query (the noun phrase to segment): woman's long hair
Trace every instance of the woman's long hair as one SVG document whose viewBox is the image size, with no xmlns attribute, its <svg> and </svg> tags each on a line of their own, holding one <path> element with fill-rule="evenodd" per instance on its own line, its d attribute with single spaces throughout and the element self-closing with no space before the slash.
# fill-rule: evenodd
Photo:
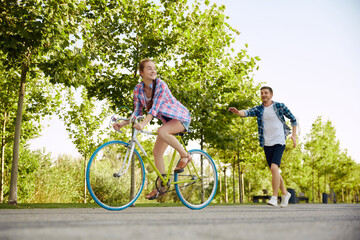
<svg viewBox="0 0 360 240">
<path fill-rule="evenodd" d="M 154 95 L 155 93 L 156 84 L 156 80 L 157 79 L 153 80 L 153 85 L 151 98 L 147 104 L 146 108 L 148 112 L 151 108 L 152 108 Z M 139 66 L 139 71 L 142 72 L 144 70 L 145 66 L 146 63 L 149 62 L 155 62 L 153 61 L 152 60 L 147 58 L 148 59 L 144 59 L 140 61 Z"/>
</svg>

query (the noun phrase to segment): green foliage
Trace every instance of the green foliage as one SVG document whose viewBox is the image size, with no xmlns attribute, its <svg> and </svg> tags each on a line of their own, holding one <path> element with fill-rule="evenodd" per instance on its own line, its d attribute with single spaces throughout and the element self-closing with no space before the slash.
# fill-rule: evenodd
<svg viewBox="0 0 360 240">
<path fill-rule="evenodd" d="M 192 133 L 185 138 L 200 141 L 201 147 L 206 149 L 214 159 L 223 178 L 223 170 L 227 167 L 227 189 L 230 200 L 236 192 L 232 183 L 236 183 L 240 173 L 244 178 L 245 200 L 251 201 L 251 195 L 261 194 L 261 189 L 270 189 L 270 175 L 262 149 L 258 145 L 256 119 L 241 119 L 227 111 L 229 106 L 245 109 L 259 104 L 258 86 L 253 80 L 253 75 L 261 58 L 249 56 L 246 45 L 240 52 L 232 52 L 233 37 L 240 33 L 228 24 L 224 6 L 213 4 L 209 1 L 174 1 L 124 0 L 120 1 L 72 0 L 19 1 L 11 0 L 0 2 L 0 93 L 4 171 L 1 176 L 5 181 L 3 188 L 5 196 L 9 195 L 10 168 L 12 153 L 11 148 L 14 141 L 15 122 L 20 82 L 26 89 L 20 146 L 19 177 L 19 197 L 21 202 L 80 202 L 84 200 L 83 191 L 84 163 L 97 146 L 107 140 L 119 139 L 127 141 L 129 129 L 123 135 L 113 132 L 100 131 L 102 122 L 110 107 L 127 106 L 131 108 L 133 87 L 140 81 L 136 66 L 142 58 L 152 58 L 157 62 L 159 76 L 166 81 L 175 97 L 188 107 L 192 116 Z M 330 121 L 324 123 L 318 118 L 306 140 L 294 149 L 289 144 L 285 151 L 282 166 L 282 174 L 288 186 L 316 201 L 321 201 L 320 193 L 335 191 L 339 201 L 351 201 L 359 191 L 360 166 L 341 149 Z M 55 160 L 45 153 L 39 151 L 31 152 L 24 143 L 40 133 L 42 119 L 56 110 L 61 100 L 58 87 L 50 84 L 61 83 L 68 87 L 85 86 L 80 103 L 75 100 L 73 91 L 68 96 L 68 108 L 63 108 L 61 114 L 73 141 L 85 160 L 74 159 L 68 156 L 61 156 Z M 152 190 L 156 175 L 148 169 L 145 192 Z M 107 99 L 109 105 L 94 113 L 98 101 Z M 144 139 L 144 146 L 149 154 L 153 146 L 153 139 Z M 164 201 L 178 201 L 175 193 L 170 193 Z M 217 195 L 215 201 L 219 201 L 221 196 Z M 145 201 L 142 195 L 138 201 Z M 223 183 L 221 191 L 225 191 Z"/>
<path fill-rule="evenodd" d="M 81 159 L 75 159 L 67 155 L 61 155 L 54 161 L 44 160 L 40 162 L 41 166 L 37 169 L 36 188 L 34 195 L 29 200 L 30 202 L 43 203 L 58 203 L 83 202 L 83 195 L 82 197 L 83 187 L 82 180 L 84 176 L 82 169 L 83 165 Z"/>
<path fill-rule="evenodd" d="M 61 51 L 65 48 L 70 46 L 70 35 L 76 33 L 78 25 L 76 21 L 80 19 L 79 10 L 84 4 L 76 0 L 68 0 L 59 4 L 58 1 L 53 0 L 37 1 L 39 0 L 20 1 L 10 0 L 10 1 L 0 1 L 0 28 L 3 30 L 0 38 L 0 52 L 4 55 L 3 65 L 6 71 L 16 70 L 15 71 L 21 72 L 18 99 L 15 130 L 14 135 L 12 173 L 9 201 L 10 204 L 17 204 L 17 188 L 20 140 L 21 134 L 21 124 L 23 116 L 23 104 L 26 91 L 25 90 L 28 75 L 32 76 L 32 71 L 39 71 L 46 68 L 50 55 Z"/>
<path fill-rule="evenodd" d="M 184 6 L 185 1 L 165 2 L 166 8 L 149 1 L 126 0 L 124 1 L 104 1 L 100 3 L 97 1 L 88 1 L 88 9 L 83 20 L 82 36 L 84 41 L 83 50 L 91 63 L 93 73 L 90 80 L 86 85 L 89 90 L 90 96 L 97 96 L 98 100 L 107 99 L 116 106 L 127 106 L 131 105 L 132 92 L 134 87 L 137 83 L 139 78 L 137 71 L 138 64 L 142 58 L 151 57 L 157 60 L 160 56 L 170 54 L 174 46 L 175 42 L 171 29 L 176 25 L 175 17 Z"/>
<path fill-rule="evenodd" d="M 70 135 L 70 137 L 75 145 L 80 154 L 87 160 L 92 153 L 98 147 L 100 142 L 102 142 L 102 133 L 100 130 L 102 124 L 103 124 L 105 117 L 109 114 L 107 105 L 103 103 L 95 102 L 95 100 L 88 97 L 87 94 L 86 89 L 83 89 L 81 93 L 81 101 L 75 101 L 74 93 L 70 90 L 68 92 L 65 96 L 64 103 L 67 103 L 68 105 L 64 104 L 63 109 L 60 114 L 61 119 L 65 122 L 66 128 Z"/>
<path fill-rule="evenodd" d="M 336 132 L 330 120 L 323 122 L 321 117 L 318 117 L 312 126 L 311 132 L 307 135 L 307 139 L 304 145 L 303 162 L 303 167 L 308 170 L 308 171 L 303 178 L 309 180 L 306 186 L 312 191 L 310 196 L 313 201 L 321 201 L 321 193 L 325 192 L 328 193 L 334 192 L 338 196 L 344 195 L 343 190 L 347 188 L 352 189 L 353 193 L 357 192 L 359 188 L 355 182 L 359 180 L 358 176 L 354 176 L 353 173 L 358 171 L 359 167 L 349 156 L 348 158 L 346 151 L 341 151 L 339 140 L 336 139 Z M 347 176 L 344 178 L 345 172 Z"/>
<path fill-rule="evenodd" d="M 48 62 L 49 58 L 48 54 L 61 51 L 65 48 L 70 46 L 71 42 L 69 36 L 76 33 L 81 16 L 79 11 L 83 6 L 82 2 L 72 0 L 68 0 L 61 3 L 55 0 L 46 0 L 40 2 L 36 0 L 22 1 L 9 0 L 11 1 L 1 1 L 0 27 L 3 33 L 0 39 L 1 49 L 5 55 L 9 67 L 19 68 L 21 66 L 26 66 L 31 68 L 35 65 L 41 65 Z M 74 34 L 74 39 L 79 38 Z"/>
<path fill-rule="evenodd" d="M 60 104 L 59 99 L 58 87 L 50 84 L 47 78 L 45 78 L 37 72 L 31 72 L 28 76 L 27 91 L 24 101 L 24 112 L 22 116 L 22 126 L 21 139 L 22 143 L 39 135 L 43 126 L 42 126 L 41 122 L 46 115 L 51 115 Z M 1 143 L 2 149 L 1 153 L 2 165 L 11 165 L 11 160 L 5 161 L 8 157 L 14 155 L 10 150 L 4 151 L 5 147 L 12 147 L 13 145 L 16 122 L 16 117 L 19 89 L 20 81 L 19 77 L 20 72 L 13 68 L 6 71 L 4 55 L 0 59 L 0 100 L 1 108 L 0 112 L 1 134 Z M 1 174 L 3 180 L 9 169 L 3 169 L 6 171 Z M 0 186 L 5 190 L 8 186 Z"/>
</svg>

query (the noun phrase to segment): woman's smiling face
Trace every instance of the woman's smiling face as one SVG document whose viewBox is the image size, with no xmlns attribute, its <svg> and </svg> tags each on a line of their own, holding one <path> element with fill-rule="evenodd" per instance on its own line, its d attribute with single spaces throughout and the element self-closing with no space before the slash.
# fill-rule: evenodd
<svg viewBox="0 0 360 240">
<path fill-rule="evenodd" d="M 146 61 L 143 71 L 140 72 L 141 75 L 144 80 L 153 80 L 155 79 L 157 74 L 156 70 L 156 66 L 155 65 L 152 61 L 148 61 L 147 63 Z"/>
</svg>

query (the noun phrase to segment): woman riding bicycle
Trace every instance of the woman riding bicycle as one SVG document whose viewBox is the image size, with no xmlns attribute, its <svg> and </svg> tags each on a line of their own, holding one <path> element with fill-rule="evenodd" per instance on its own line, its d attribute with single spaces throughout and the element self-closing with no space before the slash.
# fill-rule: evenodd
<svg viewBox="0 0 360 240">
<path fill-rule="evenodd" d="M 134 124 L 134 129 L 141 130 L 155 117 L 161 120 L 163 124 L 157 131 L 157 138 L 154 146 L 153 153 L 155 161 L 155 165 L 161 174 L 165 174 L 165 168 L 163 156 L 168 145 L 172 147 L 180 154 L 181 158 L 174 171 L 178 173 L 182 172 L 187 165 L 191 160 L 191 156 L 183 147 L 173 134 L 188 130 L 191 119 L 188 109 L 181 104 L 172 94 L 166 83 L 160 79 L 156 77 L 156 67 L 154 62 L 149 59 L 145 59 L 140 62 L 139 67 L 140 76 L 142 77 L 142 81 L 134 87 L 134 115 L 137 116 L 142 115 L 142 110 L 145 105 L 148 113 L 141 123 Z M 157 189 L 155 189 L 145 197 L 150 200 L 166 194 L 164 193 L 159 193 Z M 129 121 L 121 121 L 123 122 L 113 124 L 116 131 L 130 123 Z"/>
</svg>

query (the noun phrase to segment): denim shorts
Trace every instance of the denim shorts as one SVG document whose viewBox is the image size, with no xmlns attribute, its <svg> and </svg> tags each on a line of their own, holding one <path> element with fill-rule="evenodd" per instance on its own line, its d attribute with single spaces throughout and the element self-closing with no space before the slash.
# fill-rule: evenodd
<svg viewBox="0 0 360 240">
<path fill-rule="evenodd" d="M 264 150 L 266 158 L 269 168 L 271 168 L 271 164 L 273 163 L 279 166 L 280 168 L 281 160 L 282 156 L 285 149 L 285 145 L 277 144 L 273 146 L 264 146 Z"/>
<path fill-rule="evenodd" d="M 186 132 L 190 132 L 189 131 L 190 122 L 182 121 L 180 121 L 184 127 Z"/>
<path fill-rule="evenodd" d="M 183 126 L 184 126 L 185 130 L 186 131 L 188 132 L 189 130 L 190 122 L 182 121 L 180 121 Z M 168 117 L 167 117 L 163 115 L 162 116 L 166 122 L 168 122 L 173 119 Z"/>
</svg>

